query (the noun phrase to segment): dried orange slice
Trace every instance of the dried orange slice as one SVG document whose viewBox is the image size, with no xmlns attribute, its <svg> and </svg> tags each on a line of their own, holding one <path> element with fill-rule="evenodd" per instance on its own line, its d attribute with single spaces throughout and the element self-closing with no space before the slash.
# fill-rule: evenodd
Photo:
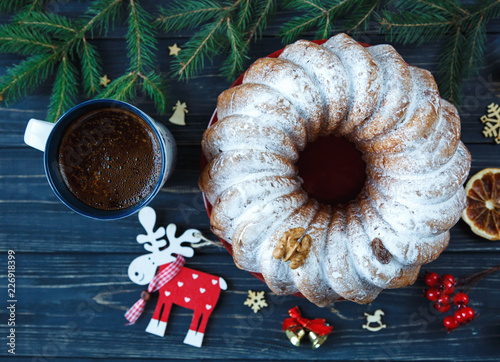
<svg viewBox="0 0 500 362">
<path fill-rule="evenodd" d="M 487 168 L 474 175 L 468 182 L 465 189 L 468 207 L 463 212 L 462 217 L 470 226 L 473 232 L 482 237 L 491 240 L 500 240 L 500 168 Z"/>
</svg>

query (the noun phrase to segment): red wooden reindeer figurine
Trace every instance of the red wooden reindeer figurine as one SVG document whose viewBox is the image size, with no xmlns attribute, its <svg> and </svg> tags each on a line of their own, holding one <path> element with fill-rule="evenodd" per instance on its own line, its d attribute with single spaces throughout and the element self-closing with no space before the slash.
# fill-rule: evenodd
<svg viewBox="0 0 500 362">
<path fill-rule="evenodd" d="M 150 254 L 143 255 L 133 260 L 129 267 L 128 274 L 131 280 L 136 284 L 143 285 L 149 284 L 147 291 L 143 292 L 140 299 L 124 316 L 133 324 L 143 310 L 145 302 L 149 300 L 151 291 L 159 290 L 159 296 L 155 312 L 145 331 L 160 336 L 164 336 L 172 304 L 194 310 L 193 318 L 188 332 L 183 342 L 196 347 L 201 347 L 208 320 L 219 298 L 221 289 L 226 291 L 227 285 L 223 278 L 183 267 L 184 257 L 193 257 L 194 249 L 188 246 L 181 246 L 182 243 L 194 243 L 199 242 L 201 233 L 195 229 L 186 230 L 179 238 L 175 236 L 176 224 L 169 224 L 166 229 L 161 227 L 153 231 L 156 220 L 155 211 L 149 207 L 144 207 L 139 213 L 139 220 L 147 232 L 147 235 L 138 235 L 137 239 Z M 168 246 L 161 250 L 167 243 L 166 239 L 159 239 L 167 235 Z"/>
</svg>

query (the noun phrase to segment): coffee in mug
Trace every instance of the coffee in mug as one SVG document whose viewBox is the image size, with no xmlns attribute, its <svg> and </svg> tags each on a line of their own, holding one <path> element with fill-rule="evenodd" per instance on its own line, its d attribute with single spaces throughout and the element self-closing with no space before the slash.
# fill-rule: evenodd
<svg viewBox="0 0 500 362">
<path fill-rule="evenodd" d="M 25 134 L 25 143 L 44 152 L 44 168 L 50 186 L 58 198 L 71 209 L 84 216 L 104 220 L 118 219 L 133 214 L 149 203 L 159 191 L 166 180 L 172 173 L 176 158 L 176 144 L 170 132 L 139 109 L 127 103 L 108 99 L 102 99 L 85 102 L 70 109 L 55 124 L 33 119 L 28 124 Z"/>
<path fill-rule="evenodd" d="M 94 208 L 105 210 L 113 210 L 127 208 L 137 203 L 145 197 L 153 190 L 159 179 L 161 170 L 161 160 L 160 147 L 151 127 L 141 118 L 126 110 L 113 108 L 92 111 L 83 115 L 68 127 L 62 137 L 58 152 L 58 163 L 62 178 L 65 184 L 74 196 L 84 203 Z"/>
</svg>

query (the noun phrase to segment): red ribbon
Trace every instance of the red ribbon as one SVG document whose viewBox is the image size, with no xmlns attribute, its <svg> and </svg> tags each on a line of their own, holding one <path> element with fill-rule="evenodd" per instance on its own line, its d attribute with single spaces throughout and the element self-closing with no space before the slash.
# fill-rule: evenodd
<svg viewBox="0 0 500 362">
<path fill-rule="evenodd" d="M 177 275 L 182 268 L 185 262 L 185 260 L 183 256 L 179 254 L 174 262 L 166 264 L 162 271 L 156 274 L 148 286 L 146 295 L 150 295 L 148 294 L 154 292 L 161 288 Z M 149 299 L 144 299 L 141 294 L 141 298 L 125 313 L 125 318 L 130 322 L 125 325 L 130 325 L 134 324 L 143 312 L 145 308 L 146 303 Z"/>
<path fill-rule="evenodd" d="M 317 318 L 312 320 L 302 317 L 299 308 L 296 306 L 287 311 L 292 318 L 287 318 L 283 323 L 283 330 L 285 330 L 295 326 L 300 325 L 306 329 L 315 333 L 321 336 L 330 334 L 334 326 L 328 326 L 324 319 Z"/>
</svg>

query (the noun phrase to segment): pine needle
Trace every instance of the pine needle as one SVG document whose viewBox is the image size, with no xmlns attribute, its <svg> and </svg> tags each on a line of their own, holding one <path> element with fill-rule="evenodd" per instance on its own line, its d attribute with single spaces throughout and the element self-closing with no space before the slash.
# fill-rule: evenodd
<svg viewBox="0 0 500 362">
<path fill-rule="evenodd" d="M 81 44 L 77 47 L 80 60 L 80 67 L 82 75 L 82 83 L 85 94 L 89 97 L 95 94 L 100 88 L 100 77 L 102 73 L 103 75 L 101 61 L 98 53 L 96 49 L 92 44 L 88 43 L 85 37 L 82 37 Z"/>
<path fill-rule="evenodd" d="M 58 59 L 57 60 L 56 54 L 42 54 L 40 55 L 34 55 L 14 66 L 7 69 L 7 73 L 0 78 L 0 98 L 7 104 L 14 102 L 27 95 L 27 93 L 32 91 L 51 75 L 52 75 Z"/>
<path fill-rule="evenodd" d="M 136 94 L 136 83 L 139 79 L 139 75 L 135 72 L 131 72 L 120 77 L 111 82 L 103 91 L 99 96 L 99 98 L 111 98 L 122 101 L 127 101 L 134 98 Z"/>
<path fill-rule="evenodd" d="M 165 32 L 176 31 L 183 29 L 192 29 L 219 16 L 225 12 L 231 7 L 227 6 L 223 6 L 216 1 L 208 0 L 198 0 L 194 1 L 176 1 L 167 8 L 160 7 L 160 15 L 157 21 L 160 27 Z"/>
<path fill-rule="evenodd" d="M 230 48 L 231 48 L 229 54 L 225 60 L 221 69 L 222 74 L 228 78 L 234 77 L 237 73 L 241 71 L 243 67 L 243 63 L 246 52 L 244 48 L 245 45 L 243 39 L 243 35 L 239 29 L 232 23 L 230 18 L 226 18 L 226 25 L 227 39 L 229 40 Z"/>
<path fill-rule="evenodd" d="M 444 44 L 439 56 L 439 80 L 441 96 L 454 104 L 460 104 L 461 91 L 460 86 L 463 76 L 464 61 L 462 57 L 464 50 L 465 42 L 465 38 L 461 31 L 461 27 L 457 27 L 454 32 L 446 36 L 444 40 Z"/>
<path fill-rule="evenodd" d="M 71 62 L 69 60 L 67 56 L 64 55 L 56 73 L 56 79 L 53 88 L 48 111 L 47 120 L 51 122 L 57 121 L 62 115 L 68 109 L 75 103 L 78 95 L 78 71 L 75 65 Z"/>
<path fill-rule="evenodd" d="M 57 45 L 54 44 L 48 36 L 40 32 L 35 32 L 21 26 L 8 24 L 0 27 L 0 51 L 4 53 L 15 53 L 23 55 L 34 55 L 49 52 L 53 52 L 57 49 Z"/>
<path fill-rule="evenodd" d="M 174 75 L 177 75 L 181 79 L 185 79 L 190 78 L 197 73 L 204 67 L 205 59 L 211 60 L 217 54 L 217 50 L 224 47 L 220 40 L 224 31 L 224 26 L 226 23 L 226 17 L 221 17 L 217 22 L 206 24 L 185 44 L 183 50 L 177 58 L 176 62 L 173 63 L 172 68 Z"/>
<path fill-rule="evenodd" d="M 77 34 L 77 25 L 71 20 L 61 15 L 38 11 L 31 11 L 29 12 L 21 12 L 13 18 L 13 23 L 22 28 L 28 27 L 33 31 L 41 33 L 47 36 L 55 37 L 65 39 L 69 36 Z"/>
<path fill-rule="evenodd" d="M 168 101 L 166 96 L 167 88 L 164 79 L 158 74 L 153 71 L 146 75 L 142 77 L 142 91 L 146 94 L 152 99 L 155 104 L 158 113 L 162 114 L 166 112 L 167 106 Z"/>
</svg>

